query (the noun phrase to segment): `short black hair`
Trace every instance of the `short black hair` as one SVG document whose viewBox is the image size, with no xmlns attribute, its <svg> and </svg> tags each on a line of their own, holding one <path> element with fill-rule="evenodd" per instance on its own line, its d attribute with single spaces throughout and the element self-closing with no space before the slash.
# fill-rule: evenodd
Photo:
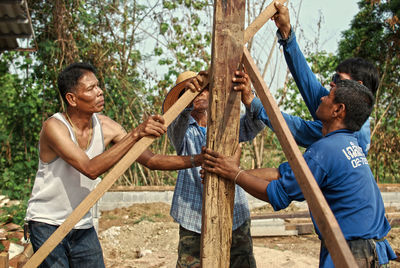
<svg viewBox="0 0 400 268">
<path fill-rule="evenodd" d="M 362 81 L 363 85 L 370 89 L 373 95 L 375 96 L 377 90 L 379 85 L 379 73 L 375 66 L 367 60 L 362 58 L 357 57 L 355 58 L 350 58 L 343 61 L 336 67 L 336 72 L 345 73 L 349 74 L 352 80 L 358 81 Z"/>
<path fill-rule="evenodd" d="M 335 96 L 334 103 L 344 103 L 346 111 L 346 116 L 344 120 L 344 124 L 346 125 L 346 128 L 352 131 L 356 131 L 360 130 L 362 126 L 366 121 L 370 115 L 372 111 L 374 103 L 374 97 L 371 91 L 365 86 L 356 81 L 352 80 L 343 80 L 337 83 L 336 86 Z"/>
<path fill-rule="evenodd" d="M 66 99 L 66 94 L 73 91 L 79 80 L 86 72 L 91 72 L 95 74 L 96 74 L 96 70 L 91 64 L 87 63 L 74 63 L 69 65 L 59 74 L 58 79 L 58 90 L 66 105 L 68 105 L 68 103 Z"/>
</svg>

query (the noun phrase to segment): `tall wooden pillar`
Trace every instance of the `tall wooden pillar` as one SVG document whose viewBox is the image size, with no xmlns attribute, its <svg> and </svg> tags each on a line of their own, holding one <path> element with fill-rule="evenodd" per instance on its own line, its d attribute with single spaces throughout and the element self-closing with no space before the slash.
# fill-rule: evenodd
<svg viewBox="0 0 400 268">
<path fill-rule="evenodd" d="M 209 70 L 210 80 L 210 104 L 208 112 L 207 137 L 207 147 L 227 155 L 232 155 L 237 147 L 238 142 L 240 107 L 240 95 L 232 90 L 232 78 L 235 70 L 237 70 L 243 53 L 244 25 L 245 11 L 245 1 L 237 0 L 214 0 L 214 15 L 212 49 L 212 62 Z M 230 251 L 232 236 L 233 209 L 235 192 L 234 184 L 223 179 L 219 179 L 215 174 L 207 174 L 204 186 L 203 198 L 201 263 L 203 267 L 229 267 Z"/>
</svg>

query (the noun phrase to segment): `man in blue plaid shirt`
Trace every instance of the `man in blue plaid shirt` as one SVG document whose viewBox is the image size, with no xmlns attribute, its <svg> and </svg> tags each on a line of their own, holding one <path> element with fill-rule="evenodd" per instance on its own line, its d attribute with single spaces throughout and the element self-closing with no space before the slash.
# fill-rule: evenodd
<svg viewBox="0 0 400 268">
<path fill-rule="evenodd" d="M 179 171 L 174 193 L 170 215 L 180 224 L 177 267 L 200 267 L 200 257 L 203 187 L 200 175 L 200 169 L 193 157 L 192 168 Z M 201 153 L 201 148 L 206 145 L 207 112 L 209 99 L 209 91 L 206 87 L 194 100 L 171 124 L 168 128 L 168 137 L 179 155 L 196 155 Z M 244 190 L 236 185 L 235 194 L 231 254 L 230 267 L 256 267 L 253 251 L 252 240 L 250 233 L 250 214 L 247 200 Z M 235 89 L 243 92 L 242 101 L 246 107 L 246 114 L 240 118 L 239 142 L 248 141 L 254 138 L 265 126 L 256 116 L 253 112 L 258 111 L 261 107 L 252 107 L 252 101 L 254 97 L 250 89 L 250 79 L 245 72 L 237 71 L 233 79 L 236 84 Z M 193 90 L 199 90 L 202 78 L 207 73 L 200 73 L 197 77 L 195 72 L 184 72 L 179 76 L 175 87 L 181 87 L 181 95 L 187 87 Z M 168 94 L 164 103 L 166 103 L 169 95 L 173 95 L 174 88 Z"/>
</svg>

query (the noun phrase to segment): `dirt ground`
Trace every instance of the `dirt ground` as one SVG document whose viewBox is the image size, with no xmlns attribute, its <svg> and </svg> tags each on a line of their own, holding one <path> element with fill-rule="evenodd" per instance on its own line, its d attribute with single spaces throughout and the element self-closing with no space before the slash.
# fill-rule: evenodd
<svg viewBox="0 0 400 268">
<path fill-rule="evenodd" d="M 99 235 L 105 256 L 106 267 L 124 268 L 143 267 L 175 267 L 177 255 L 178 233 L 178 226 L 169 215 L 170 205 L 163 203 L 150 203 L 146 204 L 139 204 L 126 208 L 121 208 L 102 213 L 99 224 Z M 255 256 L 258 267 L 318 267 L 318 260 L 320 243 L 318 238 L 315 234 L 307 235 L 254 238 L 253 239 Z M 388 239 L 395 251 L 400 253 L 400 225 L 390 231 Z M 258 214 L 272 212 L 270 205 L 251 211 L 252 216 Z M 281 213 L 292 213 L 297 209 L 291 206 Z M 391 267 L 400 267 L 400 262 L 391 262 Z"/>
</svg>

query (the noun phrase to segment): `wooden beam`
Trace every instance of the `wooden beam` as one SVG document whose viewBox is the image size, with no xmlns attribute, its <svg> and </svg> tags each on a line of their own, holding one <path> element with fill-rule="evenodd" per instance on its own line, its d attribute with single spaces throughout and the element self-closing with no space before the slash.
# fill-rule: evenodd
<svg viewBox="0 0 400 268">
<path fill-rule="evenodd" d="M 245 1 L 239 0 L 214 0 L 214 16 L 212 46 L 212 59 L 209 73 L 210 77 L 210 97 L 208 113 L 207 134 L 207 147 L 227 155 L 231 155 L 235 152 L 238 142 L 240 107 L 240 95 L 232 89 L 232 77 L 235 70 L 237 70 L 243 53 L 243 47 L 245 8 Z M 201 250 L 201 267 L 229 267 L 230 261 L 230 251 L 232 235 L 232 228 L 235 187 L 234 183 L 226 180 L 220 179 L 214 174 L 207 174 L 203 191 Z"/>
<path fill-rule="evenodd" d="M 243 57 L 243 62 L 259 97 L 268 115 L 272 125 L 295 176 L 316 222 L 318 227 L 322 234 L 326 246 L 330 253 L 336 267 L 357 267 L 356 263 L 338 224 L 336 219 L 332 212 L 301 153 L 276 103 L 257 68 L 256 64 L 251 57 L 249 52 L 245 47 Z"/>
<path fill-rule="evenodd" d="M 274 5 L 274 1 L 272 1 L 263 12 L 261 12 L 257 18 L 247 27 L 244 36 L 244 44 L 248 42 L 255 34 L 277 11 Z M 276 2 L 281 2 L 279 3 L 283 4 L 288 1 L 286 0 L 276 0 Z"/>
<path fill-rule="evenodd" d="M 37 267 L 71 230 L 76 224 L 89 210 L 104 194 L 113 184 L 131 165 L 147 148 L 156 138 L 147 136 L 139 140 L 111 170 L 98 185 L 74 210 L 65 221 L 45 242 L 29 260 L 25 265 L 26 268 Z M 189 90 L 164 114 L 165 126 L 168 126 L 191 102 L 198 94 L 198 92 L 192 92 Z"/>
<path fill-rule="evenodd" d="M 9 268 L 9 256 L 8 252 L 1 252 L 0 255 L 0 267 Z"/>
</svg>

